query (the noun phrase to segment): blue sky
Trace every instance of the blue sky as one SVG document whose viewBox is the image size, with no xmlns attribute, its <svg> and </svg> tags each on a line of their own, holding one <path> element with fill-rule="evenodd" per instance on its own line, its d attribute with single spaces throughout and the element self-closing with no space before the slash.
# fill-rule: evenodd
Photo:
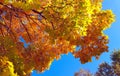
<svg viewBox="0 0 120 76">
<path fill-rule="evenodd" d="M 32 76 L 74 76 L 74 73 L 79 71 L 82 67 L 82 69 L 86 69 L 92 72 L 93 74 L 96 71 L 100 63 L 105 62 L 111 63 L 110 56 L 111 52 L 115 49 L 120 49 L 120 0 L 104 0 L 103 3 L 103 8 L 101 8 L 105 10 L 107 9 L 111 9 L 116 16 L 116 22 L 113 23 L 111 27 L 111 28 L 108 29 L 104 31 L 106 35 L 107 34 L 109 37 L 109 45 L 108 43 L 109 48 L 109 52 L 105 53 L 104 53 L 101 55 L 99 60 L 95 60 L 95 58 L 93 58 L 93 61 L 89 63 L 83 64 L 82 65 L 79 61 L 79 59 L 75 59 L 70 52 L 68 55 L 62 55 L 60 60 L 54 60 L 54 61 L 51 66 L 50 69 L 42 73 L 37 74 L 37 72 L 35 71 L 33 71 Z"/>
</svg>

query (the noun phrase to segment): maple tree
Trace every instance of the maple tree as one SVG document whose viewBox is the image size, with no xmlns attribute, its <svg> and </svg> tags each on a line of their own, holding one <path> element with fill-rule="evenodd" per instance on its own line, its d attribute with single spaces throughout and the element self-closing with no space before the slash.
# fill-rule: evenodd
<svg viewBox="0 0 120 76">
<path fill-rule="evenodd" d="M 12 64 L 13 64 L 14 68 L 10 67 L 14 69 L 15 75 L 21 76 L 25 76 L 30 74 L 33 69 L 38 71 L 40 72 L 44 71 L 49 68 L 51 64 L 54 59 L 59 59 L 61 54 L 66 54 L 70 51 L 76 58 L 80 58 L 81 63 L 85 63 L 91 61 L 91 57 L 94 56 L 98 58 L 102 52 L 108 51 L 108 47 L 107 45 L 108 41 L 108 37 L 102 31 L 108 28 L 109 28 L 111 24 L 114 20 L 114 16 L 111 10 L 101 10 L 102 6 L 102 0 L 43 0 L 35 0 L 37 1 L 31 0 L 0 0 L 0 56 L 7 58 L 7 62 L 8 61 Z M 28 47 L 24 47 L 24 42 L 21 41 L 20 38 L 24 39 L 25 41 L 28 45 Z M 76 46 L 78 46 L 82 48 L 77 51 L 75 50 Z"/>
</svg>

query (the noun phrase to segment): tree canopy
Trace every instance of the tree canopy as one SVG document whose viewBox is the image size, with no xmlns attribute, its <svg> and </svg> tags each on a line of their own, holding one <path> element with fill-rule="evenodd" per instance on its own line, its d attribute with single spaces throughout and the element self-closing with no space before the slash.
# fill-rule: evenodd
<svg viewBox="0 0 120 76">
<path fill-rule="evenodd" d="M 0 0 L 0 57 L 1 55 L 0 60 L 7 58 L 5 61 L 5 64 L 7 60 L 8 62 L 13 65 L 14 73 L 16 73 L 12 76 L 25 76 L 30 74 L 33 69 L 34 69 L 40 72 L 44 71 L 49 68 L 51 64 L 54 59 L 59 59 L 61 54 L 66 54 L 70 51 L 76 58 L 80 58 L 81 63 L 85 63 L 91 61 L 92 56 L 99 57 L 102 52 L 108 51 L 108 37 L 102 32 L 106 29 L 109 28 L 111 24 L 114 20 L 114 15 L 111 10 L 102 10 L 102 0 L 34 0 Z M 77 51 L 75 50 L 76 46 L 82 47 Z M 29 45 L 25 48 L 24 43 L 25 42 Z M 24 42 L 22 41 L 21 42 L 21 38 L 25 41 Z M 3 66 L 1 65 L 0 65 L 1 68 Z"/>
</svg>

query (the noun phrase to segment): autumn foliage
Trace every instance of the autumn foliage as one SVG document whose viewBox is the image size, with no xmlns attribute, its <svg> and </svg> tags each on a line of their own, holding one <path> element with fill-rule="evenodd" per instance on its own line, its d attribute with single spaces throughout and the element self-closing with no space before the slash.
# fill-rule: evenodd
<svg viewBox="0 0 120 76">
<path fill-rule="evenodd" d="M 76 58 L 80 58 L 81 63 L 85 63 L 91 61 L 92 56 L 99 57 L 102 52 L 108 51 L 108 37 L 102 31 L 108 28 L 109 28 L 111 24 L 114 20 L 114 16 L 111 10 L 101 10 L 102 6 L 102 1 L 100 0 L 34 0 L 0 0 L 0 60 L 6 58 L 13 66 L 14 71 L 15 75 L 21 76 L 25 76 L 30 74 L 33 69 L 38 71 L 40 72 L 44 71 L 50 67 L 50 65 L 54 59 L 59 59 L 61 54 L 66 54 L 70 51 Z M 20 40 L 21 38 L 25 40 L 25 42 L 29 45 L 26 47 L 24 46 L 24 42 Z M 76 46 L 82 47 L 77 51 L 75 50 Z M 0 70 L 2 66 L 0 64 Z"/>
</svg>

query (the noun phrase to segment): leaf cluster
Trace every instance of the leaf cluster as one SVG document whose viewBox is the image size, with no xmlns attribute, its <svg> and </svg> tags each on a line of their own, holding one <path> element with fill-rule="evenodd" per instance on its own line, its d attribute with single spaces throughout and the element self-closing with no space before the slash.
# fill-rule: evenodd
<svg viewBox="0 0 120 76">
<path fill-rule="evenodd" d="M 29 75 L 33 69 L 37 70 L 40 72 L 42 72 L 49 68 L 51 64 L 54 59 L 59 59 L 61 54 L 66 54 L 70 52 L 77 58 L 80 58 L 81 63 L 85 63 L 91 61 L 91 57 L 94 56 L 98 58 L 102 52 L 108 51 L 108 37 L 102 31 L 108 28 L 109 28 L 111 24 L 114 20 L 114 16 L 111 10 L 101 10 L 102 6 L 102 1 L 100 0 L 47 0 L 35 0 L 37 1 L 31 0 L 1 0 L 0 3 L 0 56 L 4 56 L 8 58 L 9 61 L 13 63 L 15 71 L 19 76 Z M 78 51 L 75 51 L 76 46 L 80 46 L 82 48 Z M 28 47 L 23 46 L 28 43 Z M 22 40 L 24 41 L 20 41 L 20 38 L 24 39 Z"/>
</svg>

